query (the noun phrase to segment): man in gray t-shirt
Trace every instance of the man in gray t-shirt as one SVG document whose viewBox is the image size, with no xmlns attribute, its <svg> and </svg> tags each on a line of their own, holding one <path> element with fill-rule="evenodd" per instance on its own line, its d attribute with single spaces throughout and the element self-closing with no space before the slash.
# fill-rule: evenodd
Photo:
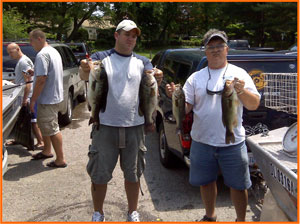
<svg viewBox="0 0 300 224">
<path fill-rule="evenodd" d="M 27 82 L 31 82 L 32 78 L 31 76 L 26 74 L 28 70 L 33 69 L 33 64 L 30 58 L 23 54 L 18 44 L 14 43 L 10 43 L 7 47 L 7 51 L 9 55 L 12 59 L 17 60 L 17 63 L 14 71 L 16 76 L 15 80 L 15 84 L 19 84 Z M 42 137 L 41 132 L 38 126 L 35 118 L 36 116 L 36 107 L 31 120 L 33 132 L 37 139 L 37 143 L 35 146 L 36 149 L 40 149 L 43 148 L 44 143 Z M 33 84 L 29 83 L 25 86 L 22 104 L 24 107 L 28 104 L 32 95 L 32 85 Z M 14 144 L 17 142 L 12 141 L 7 145 Z"/>
<path fill-rule="evenodd" d="M 51 152 L 51 144 L 56 152 L 56 159 L 46 164 L 48 167 L 63 168 L 67 166 L 64 156 L 62 145 L 62 135 L 59 128 L 58 119 L 59 103 L 63 101 L 63 73 L 62 60 L 60 54 L 46 42 L 46 37 L 44 32 L 39 29 L 32 30 L 29 35 L 30 42 L 34 49 L 38 53 L 35 60 L 34 81 L 34 85 L 31 103 L 30 106 L 32 112 L 36 102 L 38 105 L 37 121 L 41 130 L 45 145 L 43 151 L 32 156 L 34 160 L 51 158 L 54 156 Z"/>
</svg>

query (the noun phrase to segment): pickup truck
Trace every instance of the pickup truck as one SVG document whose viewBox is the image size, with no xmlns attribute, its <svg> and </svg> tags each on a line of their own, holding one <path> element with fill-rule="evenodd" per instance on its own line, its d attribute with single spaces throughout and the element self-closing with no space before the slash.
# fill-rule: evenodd
<svg viewBox="0 0 300 224">
<path fill-rule="evenodd" d="M 189 157 L 191 140 L 190 133 L 193 117 L 191 113 L 187 115 L 183 125 L 183 130 L 185 134 L 181 136 L 176 133 L 176 123 L 172 113 L 172 104 L 171 99 L 165 94 L 165 85 L 171 82 L 184 84 L 186 80 L 192 73 L 201 69 L 207 65 L 207 61 L 204 50 L 199 49 L 171 49 L 159 52 L 152 60 L 152 64 L 164 72 L 164 79 L 159 89 L 160 96 L 157 110 L 156 125 L 159 136 L 159 154 L 162 165 L 167 168 L 176 166 L 179 157 L 188 167 L 190 163 Z M 260 107 L 255 111 L 247 111 L 244 107 L 243 122 L 244 126 L 254 127 L 260 123 L 266 126 L 270 130 L 284 126 L 288 126 L 297 120 L 297 116 L 269 109 L 264 106 L 264 94 L 275 94 L 264 92 L 264 73 L 297 73 L 297 55 L 293 55 L 277 54 L 268 52 L 233 50 L 228 52 L 228 62 L 243 68 L 249 73 L 262 97 Z M 254 165 L 254 161 L 251 152 L 248 152 L 250 165 Z"/>
</svg>

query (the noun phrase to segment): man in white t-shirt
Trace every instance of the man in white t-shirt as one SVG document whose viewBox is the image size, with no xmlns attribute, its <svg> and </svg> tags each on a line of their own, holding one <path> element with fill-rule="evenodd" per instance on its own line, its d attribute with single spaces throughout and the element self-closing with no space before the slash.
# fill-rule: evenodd
<svg viewBox="0 0 300 224">
<path fill-rule="evenodd" d="M 242 125 L 243 106 L 249 110 L 255 110 L 259 106 L 260 100 L 260 96 L 251 78 L 246 71 L 238 67 L 227 62 L 227 58 L 228 50 L 226 33 L 215 29 L 210 29 L 204 36 L 203 40 L 208 63 L 208 66 L 192 74 L 187 80 L 183 88 L 186 96 L 186 114 L 193 110 L 193 123 L 191 132 L 192 142 L 190 156 L 190 183 L 195 186 L 200 186 L 201 197 L 205 207 L 206 213 L 200 221 L 216 221 L 215 206 L 217 194 L 217 189 L 216 180 L 220 169 L 224 179 L 224 183 L 230 187 L 231 197 L 233 203 L 236 211 L 237 217 L 236 221 L 245 221 L 246 211 L 248 200 L 247 190 L 251 185 L 248 163 L 247 149 L 245 143 L 245 130 Z M 226 144 L 225 137 L 226 130 L 222 121 L 222 117 L 221 96 L 225 81 L 235 79 L 235 83 L 234 88 L 237 94 L 239 105 L 237 111 L 237 127 L 233 130 L 235 138 L 234 143 Z M 174 90 L 174 83 L 166 85 L 167 94 L 170 96 Z"/>
<path fill-rule="evenodd" d="M 14 43 L 10 43 L 7 47 L 7 51 L 9 55 L 12 59 L 17 60 L 17 63 L 14 72 L 16 77 L 14 81 L 15 84 L 19 84 L 32 81 L 32 76 L 27 73 L 27 71 L 33 69 L 34 66 L 30 58 L 23 54 L 18 44 Z M 37 124 L 36 116 L 37 112 L 36 109 L 37 109 L 35 104 L 35 109 L 32 115 L 32 120 L 31 120 L 33 132 L 37 139 L 37 144 L 35 145 L 35 149 L 42 149 L 44 145 L 41 133 L 39 128 Z M 30 99 L 32 96 L 32 83 L 27 83 L 24 89 L 24 94 L 22 102 L 22 106 L 26 106 L 30 101 Z M 17 143 L 13 141 L 10 142 L 6 145 L 11 145 Z"/>
<path fill-rule="evenodd" d="M 107 103 L 105 112 L 100 113 L 100 129 L 92 128 L 92 143 L 89 148 L 89 161 L 87 165 L 87 171 L 91 178 L 92 185 L 91 190 L 94 206 L 94 213 L 92 217 L 92 221 L 105 221 L 104 214 L 103 205 L 107 188 L 107 183 L 111 180 L 113 171 L 120 155 L 121 167 L 123 171 L 125 180 L 124 182 L 128 205 L 127 221 L 139 221 L 139 214 L 137 211 L 139 191 L 140 186 L 139 179 L 144 170 L 145 164 L 145 160 L 144 155 L 146 151 L 144 132 L 144 118 L 138 114 L 139 98 L 139 89 L 142 76 L 145 71 L 153 70 L 150 60 L 133 52 L 137 38 L 141 32 L 134 22 L 130 20 L 124 20 L 118 24 L 114 34 L 115 40 L 115 47 L 109 50 L 95 53 L 91 56 L 91 60 L 101 60 L 107 74 L 109 90 L 107 96 Z M 88 80 L 92 63 L 82 59 L 80 69 L 80 77 L 85 80 Z M 159 85 L 162 79 L 162 70 L 154 69 L 155 75 Z"/>
<path fill-rule="evenodd" d="M 43 151 L 32 156 L 34 160 L 51 158 L 54 156 L 51 152 L 51 145 L 52 145 L 56 154 L 56 159 L 46 164 L 48 167 L 57 168 L 63 168 L 67 167 L 63 151 L 63 141 L 58 122 L 59 103 L 63 101 L 63 70 L 62 59 L 58 51 L 47 43 L 45 33 L 39 29 L 32 30 L 29 35 L 30 43 L 33 46 L 34 50 L 38 52 L 35 59 L 34 80 L 34 85 L 31 103 L 30 106 L 32 112 L 36 102 L 38 106 L 37 113 L 37 119 L 44 141 L 44 147 Z"/>
</svg>

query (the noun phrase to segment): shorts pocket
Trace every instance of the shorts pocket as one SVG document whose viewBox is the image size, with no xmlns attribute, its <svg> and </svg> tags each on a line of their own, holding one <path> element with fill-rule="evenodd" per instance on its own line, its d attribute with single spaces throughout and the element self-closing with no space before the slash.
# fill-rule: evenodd
<svg viewBox="0 0 300 224">
<path fill-rule="evenodd" d="M 145 169 L 146 164 L 145 155 L 146 151 L 147 153 L 147 148 L 145 146 L 141 146 L 139 149 L 138 155 L 137 166 L 137 175 L 139 179 L 143 173 Z"/>
<path fill-rule="evenodd" d="M 88 161 L 86 169 L 87 169 L 87 173 L 88 173 L 92 180 L 96 179 L 97 175 L 98 167 L 98 153 L 96 149 L 91 145 L 89 145 L 89 151 L 88 153 L 89 161 Z"/>
</svg>

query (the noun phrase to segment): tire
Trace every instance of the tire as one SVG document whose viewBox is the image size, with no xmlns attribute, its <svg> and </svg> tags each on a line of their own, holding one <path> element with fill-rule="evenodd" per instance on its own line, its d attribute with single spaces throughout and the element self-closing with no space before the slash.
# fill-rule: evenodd
<svg viewBox="0 0 300 224">
<path fill-rule="evenodd" d="M 77 98 L 78 102 L 80 102 L 81 103 L 86 101 L 87 97 L 87 82 L 85 82 L 84 85 L 84 91 L 82 95 L 78 95 Z"/>
<path fill-rule="evenodd" d="M 67 108 L 67 112 L 65 114 L 61 115 L 60 123 L 63 125 L 67 125 L 71 123 L 72 121 L 72 117 L 73 101 L 73 96 L 71 92 L 69 92 L 68 95 Z"/>
<path fill-rule="evenodd" d="M 164 130 L 163 123 L 160 123 L 159 128 L 159 144 L 158 148 L 159 152 L 159 156 L 161 164 L 166 168 L 170 168 L 174 167 L 175 164 L 178 159 L 169 149 L 168 146 L 167 141 Z"/>
</svg>

